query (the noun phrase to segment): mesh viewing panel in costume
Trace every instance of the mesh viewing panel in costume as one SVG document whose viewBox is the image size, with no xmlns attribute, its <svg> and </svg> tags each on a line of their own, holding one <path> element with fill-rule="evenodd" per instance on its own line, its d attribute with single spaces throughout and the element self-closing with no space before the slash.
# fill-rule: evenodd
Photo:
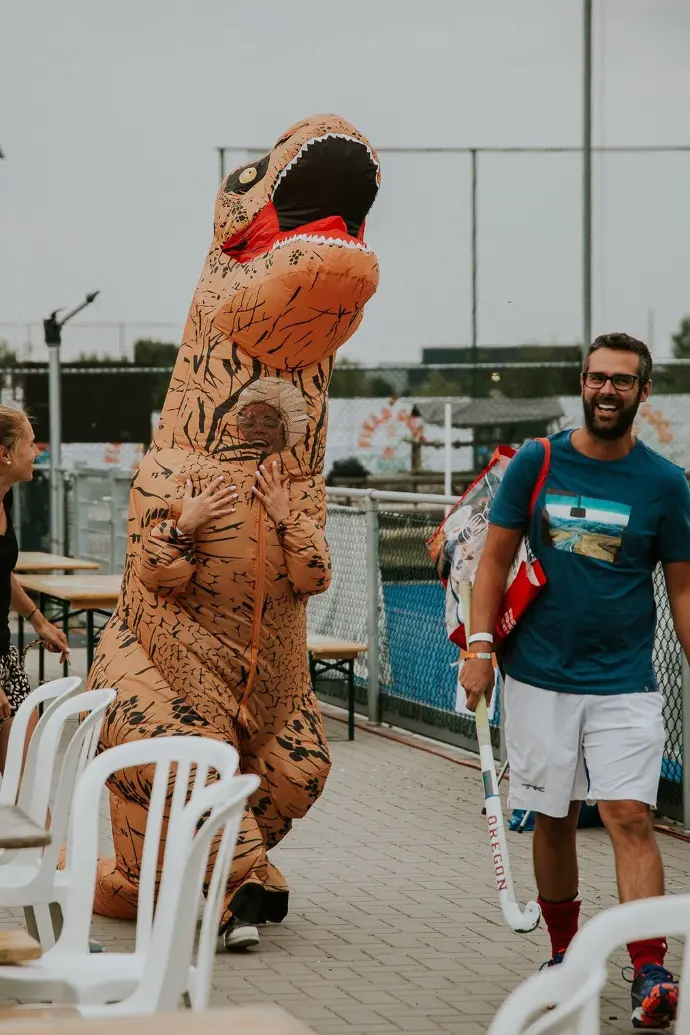
<svg viewBox="0 0 690 1035">
<path fill-rule="evenodd" d="M 364 221 L 377 193 L 379 166 L 371 146 L 350 124 L 335 116 L 316 116 L 291 127 L 263 159 L 230 173 L 217 194 L 213 241 L 192 302 L 178 358 L 153 443 L 133 480 L 123 589 L 116 611 L 101 638 L 90 679 L 91 688 L 114 686 L 119 692 L 103 727 L 102 748 L 130 740 L 169 734 L 205 735 L 236 745 L 243 773 L 256 772 L 262 781 L 245 814 L 227 896 L 224 923 L 233 915 L 250 923 L 281 920 L 287 911 L 288 884 L 266 855 L 320 796 L 330 765 L 320 712 L 311 690 L 306 653 L 306 601 L 329 586 L 330 566 L 325 538 L 325 492 L 322 475 L 326 435 L 327 393 L 335 352 L 355 331 L 378 282 L 378 263 L 363 241 Z M 115 858 L 101 861 L 95 911 L 122 918 L 135 916 L 139 863 L 151 775 L 142 769 L 122 772 L 110 788 Z M 252 492 L 257 465 L 267 460 L 267 448 L 251 440 L 242 423 L 251 403 L 271 407 L 282 430 L 281 449 L 270 454 L 290 480 L 291 517 L 277 530 Z M 176 526 L 187 479 L 198 493 L 221 474 L 238 488 L 237 512 L 188 538 Z"/>
</svg>

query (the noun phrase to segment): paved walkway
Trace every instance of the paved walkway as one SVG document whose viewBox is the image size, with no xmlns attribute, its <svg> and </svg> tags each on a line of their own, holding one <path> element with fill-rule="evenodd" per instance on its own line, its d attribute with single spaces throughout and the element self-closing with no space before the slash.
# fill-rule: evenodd
<svg viewBox="0 0 690 1035">
<path fill-rule="evenodd" d="M 309 1024 L 318 1035 L 398 1033 L 482 1035 L 506 994 L 549 956 L 546 932 L 516 935 L 504 926 L 495 895 L 481 804 L 481 784 L 472 757 L 439 747 L 450 759 L 359 729 L 354 744 L 343 739 L 344 725 L 330 718 L 327 726 L 332 737 L 333 769 L 324 796 L 274 855 L 292 884 L 291 911 L 284 924 L 262 929 L 261 948 L 248 954 L 218 956 L 214 978 L 213 1006 L 273 1001 Z M 603 832 L 596 830 L 579 833 L 585 916 L 616 902 L 611 850 Z M 619 975 L 626 958 L 624 951 L 611 961 L 611 980 L 602 1010 L 604 1032 L 630 1031 L 628 987 Z M 667 836 L 660 836 L 670 892 L 686 891 L 690 845 Z M 518 897 L 523 901 L 533 895 L 530 867 L 531 834 L 510 834 L 511 860 Z M 95 919 L 94 934 L 110 950 L 130 947 L 132 925 Z M 22 922 L 18 912 L 0 909 L 2 926 Z M 678 945 L 672 944 L 670 966 L 679 967 Z"/>
</svg>

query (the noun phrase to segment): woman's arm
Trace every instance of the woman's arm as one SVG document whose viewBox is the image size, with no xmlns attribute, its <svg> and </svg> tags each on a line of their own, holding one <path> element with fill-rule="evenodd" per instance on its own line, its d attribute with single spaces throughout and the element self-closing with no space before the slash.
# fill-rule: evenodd
<svg viewBox="0 0 690 1035">
<path fill-rule="evenodd" d="M 270 469 L 261 468 L 257 473 L 257 484 L 252 491 L 263 504 L 269 516 L 273 521 L 284 552 L 288 577 L 296 593 L 307 595 L 323 592 L 330 586 L 331 577 L 330 553 L 323 529 L 307 510 L 292 511 L 288 489 L 289 479 L 280 475 L 277 465 L 274 461 Z"/>
<path fill-rule="evenodd" d="M 170 595 L 175 595 L 184 592 L 196 569 L 196 562 L 193 536 L 181 532 L 177 523 L 172 517 L 154 525 L 144 532 L 142 549 L 135 562 L 135 571 L 146 588 L 154 592 Z"/>
<path fill-rule="evenodd" d="M 191 480 L 187 480 L 185 493 L 178 507 L 180 517 L 174 518 L 173 513 L 144 532 L 143 548 L 136 562 L 136 571 L 144 585 L 152 591 L 172 596 L 184 593 L 196 569 L 195 538 L 197 529 L 235 511 L 236 485 L 224 486 L 222 475 L 202 491 L 195 494 Z"/>
<path fill-rule="evenodd" d="M 11 606 L 14 611 L 21 615 L 21 617 L 32 622 L 37 618 L 43 617 L 38 608 L 27 594 L 20 584 L 13 572 L 11 575 Z"/>
<path fill-rule="evenodd" d="M 11 607 L 26 620 L 31 624 L 39 638 L 44 641 L 47 649 L 52 653 L 61 653 L 61 661 L 65 661 L 69 651 L 68 640 L 62 631 L 48 621 L 24 590 L 13 572 L 10 577 L 11 591 Z"/>
<path fill-rule="evenodd" d="M 284 552 L 288 576 L 295 592 L 305 595 L 317 594 L 328 589 L 331 582 L 332 572 L 330 560 L 330 553 L 323 529 L 305 511 L 291 512 L 289 517 L 277 525 L 276 529 Z"/>
</svg>

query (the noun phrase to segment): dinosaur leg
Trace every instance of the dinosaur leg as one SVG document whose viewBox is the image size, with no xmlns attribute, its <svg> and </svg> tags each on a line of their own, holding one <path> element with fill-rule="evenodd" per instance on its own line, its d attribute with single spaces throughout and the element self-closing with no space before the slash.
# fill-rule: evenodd
<svg viewBox="0 0 690 1035">
<path fill-rule="evenodd" d="M 321 794 L 330 769 L 330 762 L 320 711 L 314 695 L 309 691 L 296 711 L 292 713 L 280 732 L 269 737 L 259 734 L 255 739 L 240 731 L 239 744 L 242 773 L 256 773 L 262 782 L 250 800 L 241 831 L 226 900 L 223 921 L 225 925 L 233 915 L 247 923 L 280 922 L 287 913 L 289 892 L 286 880 L 278 868 L 268 857 L 269 850 L 279 843 L 291 829 L 293 819 L 303 817 Z M 253 862 L 250 868 L 241 865 L 244 858 Z"/>
</svg>

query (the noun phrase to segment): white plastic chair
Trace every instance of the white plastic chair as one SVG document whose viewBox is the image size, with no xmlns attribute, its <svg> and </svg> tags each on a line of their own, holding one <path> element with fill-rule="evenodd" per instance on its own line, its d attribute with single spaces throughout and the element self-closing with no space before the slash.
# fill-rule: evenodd
<svg viewBox="0 0 690 1035">
<path fill-rule="evenodd" d="M 599 997 L 608 977 L 605 964 L 594 965 L 583 972 L 574 967 L 566 968 L 564 963 L 535 973 L 512 992 L 499 1009 L 486 1035 L 598 1035 Z"/>
<path fill-rule="evenodd" d="M 629 942 L 650 938 L 672 936 L 685 938 L 684 958 L 679 984 L 679 1002 L 675 1030 L 679 1033 L 690 1032 L 690 953 L 687 948 L 690 937 L 690 894 L 643 899 L 618 905 L 606 910 L 587 922 L 572 941 L 563 963 L 535 974 L 513 992 L 498 1011 L 486 1035 L 600 1035 L 600 996 L 607 979 L 607 960 L 613 951 Z M 530 1024 L 530 1019 L 536 1011 L 551 1004 L 557 1008 Z"/>
<path fill-rule="evenodd" d="M 49 702 L 55 703 L 59 699 L 67 699 L 78 691 L 82 682 L 81 677 L 71 676 L 57 679 L 43 684 L 31 692 L 20 705 L 13 719 L 8 744 L 5 769 L 0 785 L 0 805 L 13 805 L 17 803 L 20 783 L 22 779 L 22 767 L 27 731 L 31 717 L 38 707 Z M 40 719 L 47 719 L 50 708 L 48 708 Z M 4 859 L 0 854 L 0 865 Z"/>
<path fill-rule="evenodd" d="M 20 785 L 17 804 L 38 826 L 45 827 L 49 808 L 51 814 L 50 825 L 51 843 L 45 847 L 14 852 L 14 857 L 0 866 L 0 906 L 25 907 L 30 928 L 33 919 L 43 948 L 49 948 L 56 943 L 50 912 L 51 903 L 62 904 L 69 881 L 67 873 L 56 869 L 61 846 L 67 838 L 71 806 L 76 780 L 95 753 L 106 710 L 117 694 L 112 688 L 73 695 L 65 694 L 51 705 L 39 722 L 31 738 L 27 755 L 26 774 Z M 84 713 L 86 717 L 76 725 L 60 764 L 59 751 L 66 723 Z"/>
<path fill-rule="evenodd" d="M 607 959 L 614 950 L 630 942 L 649 938 L 672 937 L 683 938 L 685 943 L 682 968 L 679 980 L 679 1003 L 675 1027 L 677 1033 L 690 1032 L 690 953 L 687 946 L 690 941 L 690 895 L 681 895 L 669 895 L 643 899 L 615 906 L 601 913 L 585 924 L 571 944 L 563 965 L 582 970 L 600 962 L 605 966 Z"/>
<path fill-rule="evenodd" d="M 216 944 L 227 880 L 247 799 L 259 785 L 258 776 L 234 776 L 238 760 L 236 751 L 230 745 L 200 737 L 162 737 L 119 745 L 96 757 L 82 774 L 75 793 L 68 856 L 69 883 L 64 905 L 64 925 L 57 944 L 40 959 L 19 967 L 0 967 L 0 994 L 25 1000 L 74 1003 L 82 1016 L 145 1014 L 175 1009 L 186 992 L 194 1011 L 207 1008 Z M 156 767 L 150 799 L 141 868 L 134 952 L 90 954 L 88 942 L 97 868 L 100 800 L 107 780 L 118 770 L 149 765 Z M 191 964 L 202 890 L 214 838 L 218 846 L 204 906 L 195 965 Z M 166 842 L 159 889 L 154 909 L 154 901 L 163 819 L 168 805 Z M 211 770 L 220 778 L 206 785 Z"/>
</svg>

